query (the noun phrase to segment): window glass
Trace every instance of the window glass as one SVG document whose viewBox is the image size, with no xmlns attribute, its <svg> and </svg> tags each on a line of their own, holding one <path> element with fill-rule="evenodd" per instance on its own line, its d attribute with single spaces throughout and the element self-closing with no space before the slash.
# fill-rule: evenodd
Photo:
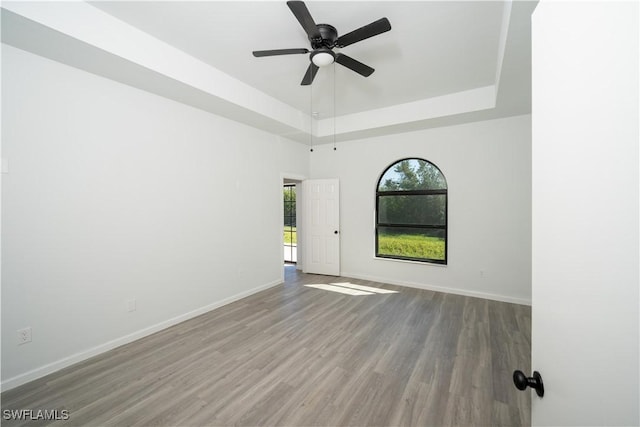
<svg viewBox="0 0 640 427">
<path fill-rule="evenodd" d="M 427 160 L 415 158 L 399 160 L 387 168 L 380 177 L 376 191 L 376 256 L 380 257 L 429 262 L 447 264 L 447 200 L 448 192 L 446 180 L 439 168 Z"/>
<path fill-rule="evenodd" d="M 434 229 L 398 228 L 379 227 L 377 236 L 378 240 L 378 251 L 379 255 L 385 255 L 391 257 L 397 257 L 403 259 L 444 261 L 446 243 L 444 230 Z"/>
<path fill-rule="evenodd" d="M 380 196 L 378 206 L 378 222 L 382 224 L 390 223 L 403 224 L 421 224 L 442 225 L 446 225 L 446 195 L 439 195 L 398 195 Z"/>
<path fill-rule="evenodd" d="M 420 159 L 405 159 L 396 163 L 387 169 L 380 179 L 379 191 L 408 190 L 424 190 L 447 189 L 446 180 L 438 168 L 430 162 Z"/>
</svg>

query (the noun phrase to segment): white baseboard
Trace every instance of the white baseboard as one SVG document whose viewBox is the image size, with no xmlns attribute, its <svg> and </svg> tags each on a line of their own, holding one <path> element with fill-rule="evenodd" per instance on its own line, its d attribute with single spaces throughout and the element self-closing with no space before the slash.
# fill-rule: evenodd
<svg viewBox="0 0 640 427">
<path fill-rule="evenodd" d="M 115 348 L 129 343 L 203 314 L 220 307 L 282 283 L 280 279 L 271 282 L 199 308 L 121 337 L 80 352 L 8 379 L 0 383 L 0 391 L 6 391 L 42 377 Z"/>
<path fill-rule="evenodd" d="M 531 300 L 527 299 L 474 291 L 470 291 L 465 289 L 436 286 L 421 283 L 406 281 L 401 281 L 389 278 L 364 275 L 355 273 L 341 272 L 341 276 L 364 280 L 373 281 L 381 283 L 386 283 L 395 285 L 428 290 L 459 295 L 479 298 L 523 305 L 531 306 Z"/>
</svg>

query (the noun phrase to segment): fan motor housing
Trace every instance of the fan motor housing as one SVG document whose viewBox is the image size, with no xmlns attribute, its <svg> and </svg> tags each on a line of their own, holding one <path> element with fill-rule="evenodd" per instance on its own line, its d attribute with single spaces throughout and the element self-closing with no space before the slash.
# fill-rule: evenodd
<svg viewBox="0 0 640 427">
<path fill-rule="evenodd" d="M 315 49 L 322 47 L 334 48 L 338 35 L 336 28 L 331 25 L 327 24 L 317 24 L 316 26 L 321 36 L 321 40 L 315 39 L 310 39 L 311 46 Z"/>
</svg>

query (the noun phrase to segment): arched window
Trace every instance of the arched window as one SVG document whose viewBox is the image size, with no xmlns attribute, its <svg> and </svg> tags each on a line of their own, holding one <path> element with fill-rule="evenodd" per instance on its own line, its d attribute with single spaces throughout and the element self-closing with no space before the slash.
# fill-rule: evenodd
<svg viewBox="0 0 640 427">
<path fill-rule="evenodd" d="M 417 158 L 407 158 L 394 163 L 383 172 L 378 182 L 376 194 L 376 255 L 377 257 L 447 264 L 447 181 L 439 168 L 429 161 Z"/>
</svg>

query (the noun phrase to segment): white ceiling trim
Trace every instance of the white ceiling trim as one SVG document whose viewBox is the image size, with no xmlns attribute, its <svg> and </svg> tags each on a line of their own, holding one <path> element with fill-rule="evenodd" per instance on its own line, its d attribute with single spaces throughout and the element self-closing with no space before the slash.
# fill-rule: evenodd
<svg viewBox="0 0 640 427">
<path fill-rule="evenodd" d="M 257 90 L 246 84 L 120 20 L 84 2 L 3 2 L 3 8 L 44 26 L 74 38 L 103 51 L 119 57 L 231 103 L 248 109 L 302 131 L 308 132 L 309 122 L 305 114 L 282 102 Z"/>
<path fill-rule="evenodd" d="M 382 134 L 390 129 L 397 130 L 405 124 L 408 128 L 448 117 L 472 117 L 468 114 L 495 109 L 507 44 L 512 5 L 512 1 L 505 1 L 503 12 L 494 85 L 483 87 L 378 109 L 318 120 L 312 118 L 308 112 L 303 112 L 236 79 L 206 63 L 132 26 L 85 2 L 2 2 L 2 8 L 22 17 L 22 21 L 3 15 L 3 42 L 165 97 L 248 124 L 291 139 L 306 143 L 310 141 L 310 133 L 317 142 L 327 142 L 333 134 L 343 141 L 378 129 Z"/>
<path fill-rule="evenodd" d="M 497 94 L 500 82 L 500 78 L 503 66 L 504 57 L 506 48 L 509 26 L 511 19 L 512 1 L 505 1 L 503 8 L 503 16 L 502 18 L 500 35 L 498 51 L 498 61 L 496 67 L 495 85 Z"/>
<path fill-rule="evenodd" d="M 490 109 L 496 107 L 496 87 L 493 85 L 456 93 L 373 110 L 336 117 L 335 122 L 335 131 L 336 135 L 367 130 L 437 118 Z M 319 119 L 314 127 L 314 135 L 319 138 L 331 136 L 334 132 L 334 118 Z"/>
</svg>

